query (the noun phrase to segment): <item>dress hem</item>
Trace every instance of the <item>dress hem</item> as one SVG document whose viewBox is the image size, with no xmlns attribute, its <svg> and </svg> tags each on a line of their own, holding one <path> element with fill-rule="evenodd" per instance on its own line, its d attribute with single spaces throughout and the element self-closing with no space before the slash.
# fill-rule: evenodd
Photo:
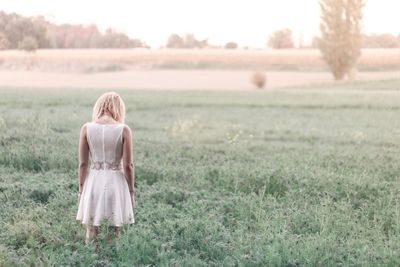
<svg viewBox="0 0 400 267">
<path fill-rule="evenodd" d="M 102 223 L 98 224 L 92 223 L 85 221 L 84 221 L 80 219 L 75 219 L 80 222 L 82 223 L 80 224 L 95 226 L 100 226 L 101 224 Z M 119 227 L 126 225 L 134 224 L 136 222 L 132 221 L 134 222 L 128 222 L 120 224 L 108 224 L 108 226 L 112 226 Z"/>
</svg>

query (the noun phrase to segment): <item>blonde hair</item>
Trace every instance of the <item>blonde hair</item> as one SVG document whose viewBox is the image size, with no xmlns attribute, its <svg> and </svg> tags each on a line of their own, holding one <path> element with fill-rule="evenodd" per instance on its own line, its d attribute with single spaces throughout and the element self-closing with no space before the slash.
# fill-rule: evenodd
<svg viewBox="0 0 400 267">
<path fill-rule="evenodd" d="M 112 117 L 112 118 L 121 123 L 125 123 L 125 105 L 122 99 L 119 94 L 113 91 L 109 92 L 107 92 L 101 95 L 97 100 L 93 108 L 92 121 L 94 121 L 102 116 L 107 112 L 109 112 Z"/>
</svg>

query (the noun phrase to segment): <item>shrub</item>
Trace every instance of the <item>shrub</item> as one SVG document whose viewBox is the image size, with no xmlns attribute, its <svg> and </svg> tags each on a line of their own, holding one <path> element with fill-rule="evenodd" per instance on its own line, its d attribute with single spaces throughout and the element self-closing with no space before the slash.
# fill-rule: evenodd
<svg viewBox="0 0 400 267">
<path fill-rule="evenodd" d="M 250 78 L 251 79 L 251 83 L 257 87 L 259 89 L 264 88 L 265 84 L 266 86 L 267 79 L 266 75 L 262 72 L 253 72 Z"/>
<path fill-rule="evenodd" d="M 238 44 L 234 42 L 229 42 L 225 45 L 225 49 L 236 49 L 238 48 Z"/>
<path fill-rule="evenodd" d="M 184 41 L 182 37 L 176 34 L 171 34 L 168 39 L 166 47 L 169 48 L 182 48 L 184 45 Z"/>
</svg>

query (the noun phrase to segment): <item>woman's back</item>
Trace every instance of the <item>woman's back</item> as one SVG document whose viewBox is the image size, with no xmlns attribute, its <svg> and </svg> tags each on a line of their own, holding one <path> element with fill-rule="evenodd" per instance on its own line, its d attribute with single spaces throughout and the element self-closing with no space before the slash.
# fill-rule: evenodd
<svg viewBox="0 0 400 267">
<path fill-rule="evenodd" d="M 87 123 L 87 139 L 89 147 L 89 153 L 91 161 L 92 168 L 98 169 L 121 168 L 121 162 L 123 151 L 122 144 L 122 135 L 124 127 L 124 124 L 120 123 L 116 123 L 104 124 L 93 122 Z"/>
</svg>

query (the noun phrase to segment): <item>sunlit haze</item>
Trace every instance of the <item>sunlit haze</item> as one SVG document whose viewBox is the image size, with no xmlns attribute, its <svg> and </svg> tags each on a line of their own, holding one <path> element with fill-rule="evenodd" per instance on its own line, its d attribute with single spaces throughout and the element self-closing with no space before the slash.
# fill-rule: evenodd
<svg viewBox="0 0 400 267">
<path fill-rule="evenodd" d="M 49 21 L 59 24 L 63 23 L 86 24 L 96 23 L 101 30 L 110 27 L 127 34 L 133 38 L 140 38 L 153 47 L 163 46 L 171 33 L 183 34 L 188 33 L 194 33 L 197 39 L 209 39 L 209 43 L 221 45 L 229 41 L 236 41 L 240 46 L 265 47 L 269 34 L 272 32 L 286 27 L 292 29 L 296 42 L 302 39 L 306 43 L 319 32 L 319 22 L 320 12 L 317 0 L 218 0 L 167 0 L 148 0 L 144 1 L 124 0 L 102 1 L 87 0 L 83 1 L 73 0 L 66 1 L 56 0 L 3 0 L 0 5 L 0 9 L 9 12 L 15 12 L 25 16 L 44 15 Z M 396 35 L 400 34 L 400 17 L 397 13 L 400 9 L 400 0 L 367 0 L 364 12 L 364 33 L 388 32 Z"/>
</svg>

